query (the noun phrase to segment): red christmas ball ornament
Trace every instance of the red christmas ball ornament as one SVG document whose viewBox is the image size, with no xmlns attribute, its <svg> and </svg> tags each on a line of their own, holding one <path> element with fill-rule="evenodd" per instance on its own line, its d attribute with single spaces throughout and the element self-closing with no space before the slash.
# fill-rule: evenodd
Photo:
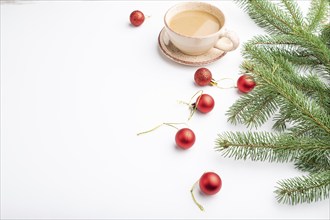
<svg viewBox="0 0 330 220">
<path fill-rule="evenodd" d="M 194 132 L 191 129 L 187 128 L 182 128 L 184 129 L 180 129 L 176 134 L 175 139 L 177 146 L 183 149 L 187 149 L 191 147 L 195 142 L 196 137 L 195 136 Z"/>
<path fill-rule="evenodd" d="M 206 86 L 211 84 L 212 78 L 212 74 L 210 70 L 206 68 L 201 68 L 197 69 L 194 75 L 194 80 L 197 85 L 202 86 Z"/>
<path fill-rule="evenodd" d="M 206 113 L 210 112 L 214 108 L 215 102 L 212 96 L 211 96 L 207 94 L 201 94 L 197 99 L 196 103 L 193 105 L 196 105 L 197 110 L 201 112 L 202 113 Z"/>
<path fill-rule="evenodd" d="M 240 92 L 247 93 L 253 90 L 256 85 L 256 83 L 253 77 L 248 75 L 243 75 L 239 77 L 237 81 L 237 87 Z"/>
<path fill-rule="evenodd" d="M 218 174 L 217 174 L 213 172 L 205 172 L 200 178 L 193 186 L 190 191 L 191 193 L 192 198 L 195 204 L 199 207 L 201 211 L 204 211 L 204 209 L 202 205 L 198 203 L 194 195 L 193 191 L 197 183 L 199 183 L 199 187 L 202 192 L 206 195 L 213 195 L 219 192 L 222 186 L 222 181 Z"/>
<path fill-rule="evenodd" d="M 220 177 L 216 173 L 212 172 L 205 172 L 201 177 L 199 181 L 199 186 L 201 191 L 207 195 L 213 195 L 220 191 L 220 190 L 222 186 L 222 181 Z"/>
<path fill-rule="evenodd" d="M 138 10 L 133 11 L 130 15 L 130 21 L 132 25 L 136 26 L 136 27 L 141 25 L 144 22 L 145 18 L 144 14 L 140 11 Z"/>
<path fill-rule="evenodd" d="M 180 129 L 179 130 L 175 125 L 182 124 L 187 124 L 185 123 L 163 123 L 149 130 L 142 132 L 141 132 L 136 135 L 140 135 L 148 133 L 153 131 L 164 125 L 174 128 L 178 129 L 176 135 L 175 136 L 175 141 L 177 146 L 183 149 L 187 149 L 191 147 L 195 142 L 196 138 L 194 133 L 191 129 L 187 128 L 184 128 Z"/>
</svg>

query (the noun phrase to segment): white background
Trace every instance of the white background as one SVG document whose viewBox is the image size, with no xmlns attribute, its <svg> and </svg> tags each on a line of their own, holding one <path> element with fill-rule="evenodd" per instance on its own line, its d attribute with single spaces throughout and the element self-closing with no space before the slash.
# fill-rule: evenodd
<svg viewBox="0 0 330 220">
<path fill-rule="evenodd" d="M 207 115 L 195 114 L 188 126 L 194 130 L 197 137 L 195 145 L 187 151 L 177 149 L 174 143 L 175 129 L 164 126 L 151 133 L 140 136 L 135 135 L 164 122 L 181 122 L 187 119 L 189 112 L 187 105 L 178 104 L 178 100 L 187 101 L 200 89 L 193 84 L 193 75 L 197 67 L 188 67 L 174 63 L 163 56 L 158 48 L 157 37 L 163 26 L 163 16 L 167 9 L 176 3 L 172 1 L 43 1 L 1 5 L 1 218 L 8 218 L 149 218 L 284 219 L 329 219 L 329 200 L 316 203 L 293 206 L 278 204 L 274 192 L 277 180 L 303 175 L 290 164 L 273 164 L 265 162 L 237 161 L 223 157 L 214 150 L 217 134 L 226 131 L 248 130 L 244 126 L 228 124 L 225 112 L 241 95 L 234 89 L 221 90 L 214 87 L 203 87 L 204 92 L 212 95 L 217 103 L 214 110 Z M 235 30 L 243 43 L 261 31 L 238 5 L 231 1 L 211 1 L 223 10 L 227 18 L 227 28 Z M 201 212 L 193 202 L 189 191 L 194 182 L 206 171 L 218 172 L 223 181 L 223 187 L 216 196 L 204 196 L 195 191 L 197 199 L 204 205 L 206 212 Z M 215 79 L 226 77 L 237 79 L 241 62 L 240 47 L 237 51 L 229 53 L 219 61 L 207 66 L 212 72 Z M 150 16 L 141 27 L 135 28 L 129 24 L 129 14 L 137 8 Z M 309 1 L 298 1 L 306 12 Z M 270 123 L 258 130 L 269 130 Z"/>
</svg>

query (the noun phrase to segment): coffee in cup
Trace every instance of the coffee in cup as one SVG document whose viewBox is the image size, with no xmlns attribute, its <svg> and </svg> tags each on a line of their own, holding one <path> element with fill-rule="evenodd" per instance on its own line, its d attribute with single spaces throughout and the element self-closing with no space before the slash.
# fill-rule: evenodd
<svg viewBox="0 0 330 220">
<path fill-rule="evenodd" d="M 170 40 L 176 48 L 184 53 L 190 55 L 200 55 L 205 53 L 209 50 L 214 47 L 224 51 L 231 51 L 236 49 L 239 44 L 239 40 L 237 36 L 234 32 L 226 30 L 224 27 L 225 23 L 225 17 L 222 11 L 216 7 L 207 3 L 197 2 L 184 2 L 174 6 L 167 11 L 164 18 L 165 27 L 164 42 L 168 45 Z"/>
<path fill-rule="evenodd" d="M 217 18 L 213 15 L 207 12 L 195 10 L 191 10 L 187 11 L 184 11 L 177 14 L 170 20 L 169 26 L 173 31 L 186 36 L 198 37 L 199 36 L 206 36 L 215 33 L 220 30 L 221 26 L 221 24 Z"/>
</svg>

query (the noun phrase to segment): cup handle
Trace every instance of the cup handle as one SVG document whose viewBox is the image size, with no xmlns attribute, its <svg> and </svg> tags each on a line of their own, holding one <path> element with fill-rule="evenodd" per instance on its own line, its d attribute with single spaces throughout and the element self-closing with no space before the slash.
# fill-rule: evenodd
<svg viewBox="0 0 330 220">
<path fill-rule="evenodd" d="M 214 47 L 216 48 L 227 52 L 235 50 L 239 45 L 240 42 L 238 37 L 236 33 L 232 31 L 226 30 L 220 35 L 219 39 Z M 228 40 L 224 41 L 223 38 L 227 38 Z M 228 42 L 229 39 L 230 42 Z"/>
</svg>

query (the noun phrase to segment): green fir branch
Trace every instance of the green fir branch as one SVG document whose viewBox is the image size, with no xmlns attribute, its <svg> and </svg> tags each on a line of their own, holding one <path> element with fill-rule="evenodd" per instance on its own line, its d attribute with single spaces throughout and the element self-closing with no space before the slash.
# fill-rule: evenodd
<svg viewBox="0 0 330 220">
<path fill-rule="evenodd" d="M 267 87 L 262 87 L 260 84 L 255 90 L 249 93 L 242 96 L 243 97 L 230 107 L 226 114 L 228 117 L 228 121 L 234 124 L 240 123 L 245 125 L 249 127 L 250 126 L 254 126 L 256 127 L 261 125 L 267 121 L 274 113 L 277 109 L 277 102 L 279 97 L 277 93 L 271 93 Z"/>
<path fill-rule="evenodd" d="M 287 128 L 287 132 L 294 137 L 316 137 L 320 139 L 323 138 L 327 138 L 329 135 L 322 129 L 318 126 L 312 124 L 306 123 L 305 124 L 303 119 L 299 120 L 301 121 L 297 120 L 295 122 L 291 122 L 295 120 L 290 120 L 289 124 L 293 124 L 293 127 Z"/>
<path fill-rule="evenodd" d="M 247 59 L 262 61 L 266 62 L 266 59 L 261 57 L 258 53 L 260 49 L 261 50 L 268 54 L 270 54 L 277 57 L 277 56 L 284 55 L 290 61 L 292 61 L 292 55 L 298 55 L 296 59 L 298 59 L 303 65 L 308 64 L 312 64 L 312 67 L 320 66 L 320 69 L 324 69 L 323 73 L 326 77 L 330 78 L 330 51 L 326 44 L 322 40 L 321 38 L 316 36 L 309 33 L 302 32 L 297 35 L 286 35 L 264 36 L 258 36 L 254 38 L 250 41 L 244 45 L 243 56 Z"/>
<path fill-rule="evenodd" d="M 283 8 L 289 13 L 297 26 L 305 26 L 303 16 L 300 8 L 296 2 L 291 0 L 281 0 L 281 1 L 283 5 L 282 9 Z"/>
<path fill-rule="evenodd" d="M 259 52 L 256 56 L 261 56 L 263 60 L 258 65 L 254 65 L 251 69 L 251 64 L 243 63 L 243 68 L 253 74 L 253 75 L 263 79 L 275 92 L 280 94 L 287 102 L 294 106 L 302 115 L 306 116 L 306 119 L 320 127 L 324 130 L 330 135 L 330 120 L 329 115 L 316 104 L 315 101 L 311 100 L 307 97 L 293 85 L 288 82 L 286 78 L 281 77 L 282 73 L 281 72 L 281 65 L 274 60 L 262 51 L 260 49 Z M 269 66 L 273 66 L 273 70 L 269 70 Z M 266 61 L 266 65 L 262 64 Z M 252 53 L 255 54 L 255 51 Z M 269 61 L 273 60 L 273 62 Z"/>
<path fill-rule="evenodd" d="M 278 182 L 278 186 L 279 185 L 275 191 L 278 202 L 294 205 L 300 203 L 306 202 L 309 203 L 318 201 L 323 200 L 329 198 L 330 192 L 330 170 L 320 171 L 322 172 L 313 173 L 307 176 L 297 177 L 290 179 L 283 180 Z"/>
<path fill-rule="evenodd" d="M 316 58 L 312 52 L 300 45 L 300 41 L 298 41 L 296 37 L 292 36 L 284 35 L 277 35 L 273 36 L 257 36 L 250 40 L 248 44 L 262 49 L 275 56 L 280 56 L 289 61 L 293 64 L 302 69 L 306 69 L 307 68 L 311 69 L 316 68 L 322 68 L 322 63 Z"/>
<path fill-rule="evenodd" d="M 330 95 L 329 97 L 330 92 L 330 88 L 323 82 L 318 78 L 316 74 L 312 73 L 310 75 L 304 76 L 299 77 L 299 79 L 296 83 L 296 87 L 311 99 L 313 100 L 323 109 L 329 114 L 330 114 Z"/>
<path fill-rule="evenodd" d="M 284 116 L 280 114 L 275 114 L 274 118 L 273 119 L 274 123 L 272 127 L 273 130 L 279 132 L 284 132 L 287 127 L 288 122 L 289 124 L 290 115 L 284 115 Z"/>
<path fill-rule="evenodd" d="M 311 3 L 306 19 L 306 20 L 308 24 L 308 30 L 311 31 L 315 31 L 323 21 L 324 19 L 328 18 L 329 14 L 329 0 L 312 0 Z"/>
<path fill-rule="evenodd" d="M 325 27 L 322 28 L 320 37 L 322 41 L 326 44 L 329 49 L 330 49 L 330 25 L 329 23 L 323 26 Z"/>
<path fill-rule="evenodd" d="M 313 34 L 309 32 L 301 31 L 297 37 L 302 47 L 306 48 L 313 53 L 313 57 L 314 55 L 325 67 L 328 72 L 328 75 L 330 75 L 330 51 L 328 47 L 322 40 L 320 37 L 317 37 Z"/>
<path fill-rule="evenodd" d="M 292 27 L 294 22 L 292 20 L 286 13 L 283 13 L 283 10 L 275 4 L 274 4 L 267 0 L 236 0 L 239 4 L 250 16 L 259 26 L 265 29 L 268 33 L 275 34 L 283 34 L 283 33 L 287 34 L 293 31 Z"/>
<path fill-rule="evenodd" d="M 282 47 L 285 46 L 298 46 L 300 42 L 296 41 L 296 38 L 285 34 L 279 34 L 277 35 L 259 35 L 252 38 L 248 43 L 249 44 L 257 46 L 267 46 L 265 47 L 272 46 L 278 46 Z"/>
<path fill-rule="evenodd" d="M 296 159 L 295 163 L 295 167 L 300 170 L 306 172 L 310 172 L 314 173 L 315 172 L 326 171 L 330 171 L 330 150 L 325 150 L 321 152 L 318 148 L 317 150 L 313 151 L 304 152 Z"/>
<path fill-rule="evenodd" d="M 287 162 L 296 160 L 302 152 L 307 152 L 321 149 L 324 151 L 330 151 L 330 143 L 318 143 L 316 139 L 302 137 L 296 138 L 284 133 L 280 134 L 276 134 L 268 132 L 227 132 L 217 136 L 215 149 L 220 152 L 221 152 L 224 157 L 228 157 L 236 159 L 244 159 L 242 160 L 250 159 L 254 161 Z"/>
<path fill-rule="evenodd" d="M 244 60 L 241 66 L 243 72 L 252 75 L 257 84 L 253 91 L 243 96 L 230 107 L 227 113 L 228 121 L 234 124 L 241 123 L 249 127 L 263 125 L 270 117 L 274 120 L 273 129 L 279 132 L 228 132 L 217 136 L 215 149 L 224 156 L 236 159 L 246 159 L 275 162 L 294 162 L 297 169 L 310 173 L 309 175 L 280 181 L 276 192 L 278 201 L 292 205 L 305 202 L 309 203 L 329 198 L 330 188 L 330 91 L 329 83 L 330 79 L 330 23 L 324 23 L 324 19 L 328 18 L 329 0 L 312 0 L 310 10 L 304 19 L 297 2 L 289 0 L 281 0 L 280 3 L 266 0 L 237 0 L 241 6 L 259 26 L 263 27 L 270 35 L 257 36 L 244 44 L 242 53 Z"/>
<path fill-rule="evenodd" d="M 254 125 L 256 127 L 260 126 L 266 122 L 274 113 L 277 109 L 277 105 L 276 102 L 277 98 L 276 93 L 275 94 L 265 95 L 267 96 L 262 99 L 258 99 L 259 102 L 255 102 L 258 100 L 254 99 L 253 104 L 249 110 L 249 111 L 244 113 L 246 114 L 241 116 L 244 118 L 243 124 L 247 125 L 248 127 Z"/>
</svg>

